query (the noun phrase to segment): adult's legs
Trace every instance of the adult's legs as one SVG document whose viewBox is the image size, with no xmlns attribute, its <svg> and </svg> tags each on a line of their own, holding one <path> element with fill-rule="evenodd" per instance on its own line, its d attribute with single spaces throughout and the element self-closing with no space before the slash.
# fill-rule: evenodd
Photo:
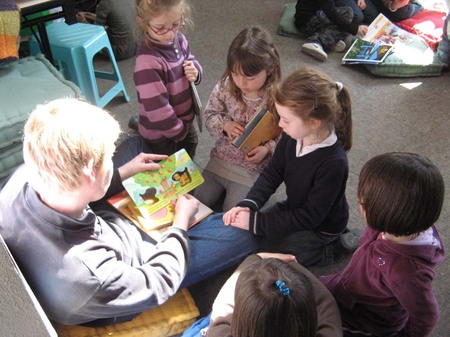
<svg viewBox="0 0 450 337">
<path fill-rule="evenodd" d="M 189 237 L 191 241 L 191 251 L 189 268 L 187 274 L 182 283 L 181 288 L 190 286 L 219 272 L 220 271 L 238 264 L 247 256 L 255 252 L 257 248 L 258 238 L 248 231 L 229 226 L 224 225 L 222 219 L 223 213 L 215 213 L 206 218 L 188 231 Z"/>
</svg>

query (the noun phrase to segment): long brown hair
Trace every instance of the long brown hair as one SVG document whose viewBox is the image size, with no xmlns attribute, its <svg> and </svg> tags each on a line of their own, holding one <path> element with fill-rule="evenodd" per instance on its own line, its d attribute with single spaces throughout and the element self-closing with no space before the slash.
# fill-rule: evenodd
<svg viewBox="0 0 450 337">
<path fill-rule="evenodd" d="M 234 72 L 241 71 L 244 76 L 252 76 L 256 75 L 265 69 L 268 75 L 265 83 L 263 87 L 267 92 L 270 92 L 274 84 L 279 82 L 281 75 L 280 57 L 272 41 L 270 33 L 260 26 L 252 26 L 244 29 L 234 38 L 229 48 L 227 56 L 227 67 L 223 74 L 221 80 L 223 84 L 228 77 L 230 82 L 230 94 L 238 100 L 243 103 L 241 92 L 234 82 L 231 75 Z M 273 111 L 273 105 L 272 100 L 269 96 L 268 109 Z"/>
<path fill-rule="evenodd" d="M 340 142 L 345 150 L 348 151 L 352 148 L 352 122 L 351 101 L 349 93 L 345 86 L 333 80 L 325 73 L 317 69 L 309 67 L 305 67 L 295 71 L 274 88 L 273 93 L 274 102 L 291 110 L 305 122 L 312 118 L 320 120 L 330 131 L 334 129 Z"/>
<path fill-rule="evenodd" d="M 233 337 L 269 337 L 278 336 L 301 337 L 315 337 L 317 329 L 317 313 L 314 294 L 311 284 L 304 274 L 281 260 L 271 258 L 255 262 L 242 271 L 236 283 L 235 298 L 235 305 L 231 327 Z M 284 282 L 283 289 L 276 285 L 277 281 Z M 282 292 L 289 287 L 289 295 Z"/>
</svg>

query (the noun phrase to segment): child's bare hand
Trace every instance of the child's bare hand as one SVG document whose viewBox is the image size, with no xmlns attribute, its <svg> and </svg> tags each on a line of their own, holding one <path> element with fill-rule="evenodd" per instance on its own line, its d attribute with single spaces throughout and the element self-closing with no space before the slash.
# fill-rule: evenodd
<svg viewBox="0 0 450 337">
<path fill-rule="evenodd" d="M 188 81 L 194 81 L 197 79 L 198 75 L 198 71 L 193 62 L 194 61 L 184 61 L 183 65 L 185 77 L 186 77 Z"/>
<path fill-rule="evenodd" d="M 283 261 L 288 263 L 291 262 L 297 262 L 296 258 L 295 256 L 291 254 L 275 253 L 268 253 L 262 252 L 256 254 L 261 257 L 263 259 L 272 258 L 276 258 Z"/>
<path fill-rule="evenodd" d="M 269 153 L 270 151 L 268 147 L 264 146 L 259 146 L 246 153 L 245 160 L 252 163 L 257 164 L 261 163 L 264 159 Z"/>
<path fill-rule="evenodd" d="M 244 211 L 245 210 L 249 211 L 249 208 L 237 207 L 233 207 L 223 215 L 223 221 L 225 225 L 229 225 L 236 220 L 236 216 L 240 211 Z"/>
<path fill-rule="evenodd" d="M 365 36 L 368 30 L 368 26 L 366 25 L 359 25 L 358 30 L 358 34 L 362 37 L 364 37 L 364 34 Z"/>
<path fill-rule="evenodd" d="M 241 208 L 241 210 L 235 215 L 234 220 L 235 221 L 231 221 L 229 225 L 238 228 L 245 230 L 249 230 L 250 208 Z"/>
<path fill-rule="evenodd" d="M 227 135 L 230 139 L 232 139 L 238 136 L 242 135 L 243 131 L 244 131 L 244 127 L 241 123 L 234 121 L 226 121 L 224 124 L 224 130 Z"/>
</svg>

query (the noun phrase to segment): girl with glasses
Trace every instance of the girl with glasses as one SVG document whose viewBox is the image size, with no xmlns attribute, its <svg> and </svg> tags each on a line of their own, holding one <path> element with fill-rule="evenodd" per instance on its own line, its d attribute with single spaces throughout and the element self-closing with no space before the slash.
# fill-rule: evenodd
<svg viewBox="0 0 450 337">
<path fill-rule="evenodd" d="M 197 133 L 193 124 L 194 114 L 192 95 L 190 89 L 190 83 L 199 84 L 201 80 L 202 69 L 200 64 L 191 53 L 187 39 L 180 30 L 186 24 L 190 22 L 190 7 L 186 0 L 137 0 L 137 20 L 142 36 L 142 42 L 137 54 L 134 76 L 134 80 L 138 96 L 139 110 L 138 132 L 146 141 L 153 153 L 170 155 L 180 149 L 185 148 L 191 157 L 194 157 L 198 141 Z"/>
</svg>

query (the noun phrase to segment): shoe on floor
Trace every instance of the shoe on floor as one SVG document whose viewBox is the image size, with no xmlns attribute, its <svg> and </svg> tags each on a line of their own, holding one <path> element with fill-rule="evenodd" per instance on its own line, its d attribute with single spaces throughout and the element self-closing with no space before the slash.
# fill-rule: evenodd
<svg viewBox="0 0 450 337">
<path fill-rule="evenodd" d="M 339 239 L 340 243 L 344 249 L 350 252 L 351 252 L 355 251 L 358 247 L 360 242 L 360 237 L 362 233 L 362 230 L 358 228 L 354 228 L 352 229 L 347 231 L 343 233 L 339 236 Z"/>
<path fill-rule="evenodd" d="M 331 49 L 333 52 L 337 52 L 338 53 L 342 52 L 346 50 L 346 45 L 344 41 L 343 40 L 339 40 Z"/>
<path fill-rule="evenodd" d="M 138 131 L 138 116 L 132 116 L 129 121 L 128 123 L 128 127 L 131 129 Z"/>
<path fill-rule="evenodd" d="M 352 46 L 356 39 L 353 35 L 349 34 L 348 34 L 344 40 L 343 40 L 346 46 L 346 49 L 348 49 Z"/>
<path fill-rule="evenodd" d="M 327 59 L 327 55 L 320 44 L 316 43 L 306 43 L 302 45 L 302 52 L 303 52 L 311 56 L 312 56 L 321 61 L 325 61 Z"/>
</svg>

